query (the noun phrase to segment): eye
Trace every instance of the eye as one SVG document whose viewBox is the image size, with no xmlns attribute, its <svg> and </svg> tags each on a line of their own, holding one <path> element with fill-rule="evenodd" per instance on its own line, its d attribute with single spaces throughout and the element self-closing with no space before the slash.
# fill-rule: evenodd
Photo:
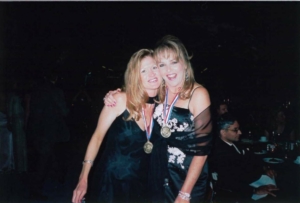
<svg viewBox="0 0 300 203">
<path fill-rule="evenodd" d="M 165 66 L 165 64 L 159 64 L 158 66 L 161 68 Z"/>
<path fill-rule="evenodd" d="M 157 69 L 158 67 L 157 66 L 153 66 L 153 69 Z"/>
<path fill-rule="evenodd" d="M 174 60 L 170 63 L 175 64 L 178 62 L 175 60 Z"/>
<path fill-rule="evenodd" d="M 147 70 L 143 69 L 142 68 L 141 73 L 145 73 L 146 71 Z"/>
</svg>

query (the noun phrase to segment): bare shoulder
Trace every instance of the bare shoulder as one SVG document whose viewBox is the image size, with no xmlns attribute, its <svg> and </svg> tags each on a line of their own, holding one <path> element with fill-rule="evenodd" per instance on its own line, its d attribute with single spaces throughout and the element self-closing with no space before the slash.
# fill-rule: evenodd
<svg viewBox="0 0 300 203">
<path fill-rule="evenodd" d="M 194 115 L 197 115 L 208 107 L 210 106 L 211 102 L 210 103 L 210 98 L 209 93 L 206 88 L 201 85 L 197 84 L 196 83 L 195 88 L 193 94 L 190 101 L 189 108 Z"/>
<path fill-rule="evenodd" d="M 191 99 L 193 100 L 194 99 L 198 100 L 199 98 L 206 99 L 204 98 L 209 98 L 209 94 L 207 90 L 204 86 L 197 84 L 196 84 L 194 88 L 194 91 Z"/>
<path fill-rule="evenodd" d="M 121 92 L 115 95 L 116 103 L 116 108 L 117 108 L 122 112 L 126 109 L 126 105 L 127 97 L 125 92 Z"/>
<path fill-rule="evenodd" d="M 116 94 L 115 93 L 114 97 L 117 101 L 118 104 L 118 102 L 122 103 L 126 103 L 126 97 L 127 99 L 126 94 L 125 92 L 120 92 Z"/>
</svg>

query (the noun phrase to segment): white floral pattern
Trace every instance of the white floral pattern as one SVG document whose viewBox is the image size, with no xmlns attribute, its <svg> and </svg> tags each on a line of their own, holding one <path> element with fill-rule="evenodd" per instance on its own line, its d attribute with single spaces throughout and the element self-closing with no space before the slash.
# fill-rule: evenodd
<svg viewBox="0 0 300 203">
<path fill-rule="evenodd" d="M 168 162 L 171 163 L 176 163 L 180 165 L 183 170 L 185 168 L 183 164 L 184 162 L 184 160 L 186 156 L 181 150 L 175 147 L 169 147 L 168 145 L 169 158 Z"/>
<path fill-rule="evenodd" d="M 185 129 L 189 127 L 189 124 L 185 122 L 181 123 L 183 124 L 178 124 L 178 121 L 175 117 L 167 122 L 167 126 L 171 129 L 171 132 L 175 132 L 175 131 L 179 132 L 183 132 Z M 160 125 L 161 126 L 163 126 L 164 115 L 163 114 L 163 104 L 159 104 L 155 109 L 153 116 L 157 121 Z M 190 118 L 192 122 L 194 118 L 192 114 Z M 168 109 L 169 105 L 167 108 Z"/>
<path fill-rule="evenodd" d="M 169 156 L 168 162 L 171 163 L 177 164 L 183 169 L 185 168 L 183 164 L 186 157 L 185 153 L 180 150 L 179 148 L 173 147 L 168 146 L 168 150 Z M 193 126 L 189 126 L 189 124 L 185 122 L 179 123 L 177 119 L 176 118 L 172 118 L 167 122 L 167 126 L 171 129 L 171 132 L 176 132 L 174 131 L 181 132 L 187 130 Z M 159 104 L 155 109 L 153 116 L 154 119 L 156 119 L 160 126 L 163 126 L 164 117 L 163 112 L 163 104 Z M 190 118 L 191 121 L 195 120 L 194 119 L 193 115 L 191 115 Z M 169 107 L 170 106 L 167 106 L 167 110 Z"/>
</svg>

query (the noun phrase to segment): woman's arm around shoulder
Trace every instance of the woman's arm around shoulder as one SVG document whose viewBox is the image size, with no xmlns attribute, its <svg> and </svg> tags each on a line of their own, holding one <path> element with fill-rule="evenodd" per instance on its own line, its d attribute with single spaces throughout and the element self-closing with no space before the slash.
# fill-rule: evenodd
<svg viewBox="0 0 300 203">
<path fill-rule="evenodd" d="M 97 139 L 102 139 L 111 125 L 112 123 L 116 118 L 117 117 L 123 113 L 126 108 L 126 94 L 124 93 L 120 93 L 114 96 L 117 102 L 115 108 L 108 108 L 108 107 L 104 105 L 99 117 L 97 126 L 92 138 L 94 137 Z"/>
</svg>

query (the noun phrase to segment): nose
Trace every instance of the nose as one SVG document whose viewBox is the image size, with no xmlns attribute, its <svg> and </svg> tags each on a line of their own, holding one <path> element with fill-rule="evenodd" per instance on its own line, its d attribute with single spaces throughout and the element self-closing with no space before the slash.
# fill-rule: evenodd
<svg viewBox="0 0 300 203">
<path fill-rule="evenodd" d="M 151 76 L 149 77 L 155 76 L 155 72 L 152 70 L 150 70 L 148 75 Z"/>
<path fill-rule="evenodd" d="M 166 71 L 169 72 L 171 71 L 171 69 L 169 65 L 166 65 Z"/>
</svg>

